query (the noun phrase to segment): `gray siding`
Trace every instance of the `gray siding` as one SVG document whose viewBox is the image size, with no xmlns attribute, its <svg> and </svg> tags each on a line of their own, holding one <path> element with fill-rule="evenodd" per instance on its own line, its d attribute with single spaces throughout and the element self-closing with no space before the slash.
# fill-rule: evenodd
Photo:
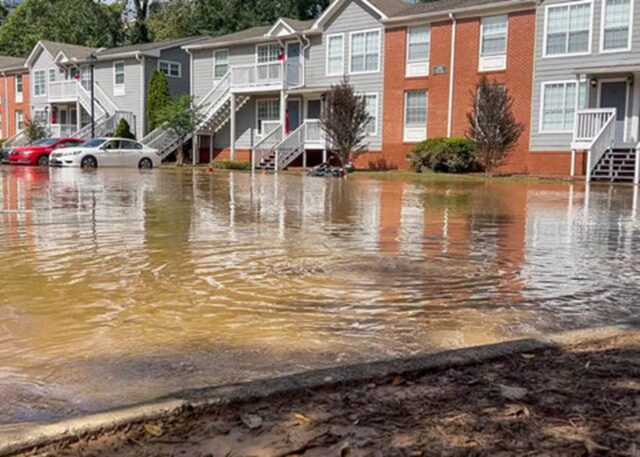
<svg viewBox="0 0 640 457">
<path fill-rule="evenodd" d="M 636 0 L 633 9 L 634 14 L 631 51 L 610 53 L 600 53 L 600 41 L 603 0 L 592 0 L 592 6 L 591 51 L 589 55 L 571 56 L 543 57 L 546 6 L 559 4 L 570 3 L 575 0 L 550 0 L 544 2 L 538 7 L 536 15 L 536 47 L 534 81 L 532 104 L 531 147 L 532 151 L 569 151 L 572 138 L 571 133 L 563 134 L 541 133 L 540 128 L 540 122 L 542 87 L 543 83 L 576 79 L 575 70 L 586 67 L 609 67 L 625 65 L 640 65 L 640 8 Z M 591 106 L 595 105 L 595 97 L 592 90 L 590 97 Z M 614 69 L 608 77 L 615 77 Z"/>
<path fill-rule="evenodd" d="M 55 68 L 57 71 L 57 67 L 54 63 L 54 57 L 51 56 L 48 51 L 42 50 L 30 71 L 30 104 L 32 108 L 32 117 L 35 112 L 45 109 L 48 105 L 48 70 Z M 34 97 L 34 80 L 33 76 L 35 71 L 39 71 L 44 70 L 47 83 L 47 90 L 44 96 L 38 97 Z M 58 74 L 56 70 L 56 77 L 63 80 L 63 76 Z"/>
</svg>

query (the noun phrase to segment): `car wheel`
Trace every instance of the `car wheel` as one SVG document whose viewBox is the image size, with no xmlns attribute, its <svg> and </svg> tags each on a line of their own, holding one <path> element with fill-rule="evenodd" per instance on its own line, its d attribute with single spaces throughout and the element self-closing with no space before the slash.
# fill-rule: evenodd
<svg viewBox="0 0 640 457">
<path fill-rule="evenodd" d="M 151 160 L 148 158 L 145 158 L 141 159 L 138 165 L 138 168 L 141 169 L 151 169 L 153 168 L 153 164 Z"/>
<path fill-rule="evenodd" d="M 86 156 L 88 157 L 84 157 L 81 161 L 81 168 L 93 168 L 93 169 L 97 168 L 97 161 L 95 157 L 91 156 Z"/>
<path fill-rule="evenodd" d="M 38 166 L 45 167 L 49 165 L 49 158 L 47 155 L 43 155 L 38 158 L 37 163 Z"/>
</svg>

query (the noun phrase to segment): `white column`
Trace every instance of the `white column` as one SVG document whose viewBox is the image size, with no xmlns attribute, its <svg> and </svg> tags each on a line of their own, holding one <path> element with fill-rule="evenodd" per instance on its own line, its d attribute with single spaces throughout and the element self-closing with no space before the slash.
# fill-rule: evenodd
<svg viewBox="0 0 640 457">
<path fill-rule="evenodd" d="M 196 166 L 197 162 L 197 158 L 199 155 L 199 149 L 200 137 L 197 133 L 193 135 L 192 148 L 192 165 Z"/>
<path fill-rule="evenodd" d="M 77 130 L 79 130 L 82 128 L 81 119 L 82 118 L 81 113 L 81 109 L 80 102 L 76 102 L 76 116 Z"/>
<path fill-rule="evenodd" d="M 570 172 L 570 176 L 573 177 L 575 176 L 576 162 L 576 151 L 573 147 L 571 150 L 571 157 Z"/>
<path fill-rule="evenodd" d="M 286 124 L 286 115 L 287 117 L 286 108 L 287 96 L 285 92 L 286 91 L 281 91 L 280 102 L 281 100 L 280 113 L 280 120 L 284 133 L 284 131 Z"/>
<path fill-rule="evenodd" d="M 235 94 L 231 94 L 231 104 L 230 111 L 231 109 L 230 118 L 230 159 L 235 161 L 236 141 L 236 99 Z"/>
<path fill-rule="evenodd" d="M 213 153 L 214 139 L 214 135 L 213 130 L 211 133 L 210 131 L 209 142 L 209 163 L 212 163 L 213 159 Z"/>
<path fill-rule="evenodd" d="M 634 81 L 632 95 L 631 129 L 629 136 L 630 140 L 636 143 L 640 141 L 640 73 L 634 73 Z"/>
</svg>

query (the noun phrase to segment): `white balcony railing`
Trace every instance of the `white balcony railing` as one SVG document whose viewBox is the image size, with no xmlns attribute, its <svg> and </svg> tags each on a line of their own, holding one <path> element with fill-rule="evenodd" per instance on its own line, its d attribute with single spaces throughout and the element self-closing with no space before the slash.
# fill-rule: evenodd
<svg viewBox="0 0 640 457">
<path fill-rule="evenodd" d="M 326 146 L 326 139 L 324 130 L 322 128 L 320 120 L 312 119 L 308 119 L 304 121 L 306 126 L 304 131 L 305 137 L 305 144 L 307 148 L 311 148 L 315 147 L 322 148 Z"/>
<path fill-rule="evenodd" d="M 277 90 L 302 86 L 304 80 L 303 67 L 300 63 L 295 62 L 277 61 L 279 62 L 263 63 L 248 65 L 234 66 L 230 68 L 232 90 Z"/>
<path fill-rule="evenodd" d="M 79 83 L 75 80 L 66 80 L 64 81 L 60 81 L 50 82 L 48 86 L 48 94 L 49 101 L 53 102 L 60 101 L 68 101 L 72 100 L 75 101 L 78 97 L 78 89 Z"/>
<path fill-rule="evenodd" d="M 73 124 L 52 124 L 48 128 L 50 136 L 55 138 L 70 137 L 74 136 L 78 130 L 77 125 Z"/>
</svg>

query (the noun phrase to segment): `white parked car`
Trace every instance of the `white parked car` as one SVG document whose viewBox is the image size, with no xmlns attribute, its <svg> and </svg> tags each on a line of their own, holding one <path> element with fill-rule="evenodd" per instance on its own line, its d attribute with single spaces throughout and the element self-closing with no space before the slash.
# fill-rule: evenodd
<svg viewBox="0 0 640 457">
<path fill-rule="evenodd" d="M 108 167 L 135 167 L 143 169 L 150 169 L 161 165 L 161 157 L 157 150 L 148 147 L 134 140 L 119 138 L 95 138 L 75 147 L 52 152 L 50 159 L 50 165 L 54 166 L 87 168 Z"/>
</svg>

